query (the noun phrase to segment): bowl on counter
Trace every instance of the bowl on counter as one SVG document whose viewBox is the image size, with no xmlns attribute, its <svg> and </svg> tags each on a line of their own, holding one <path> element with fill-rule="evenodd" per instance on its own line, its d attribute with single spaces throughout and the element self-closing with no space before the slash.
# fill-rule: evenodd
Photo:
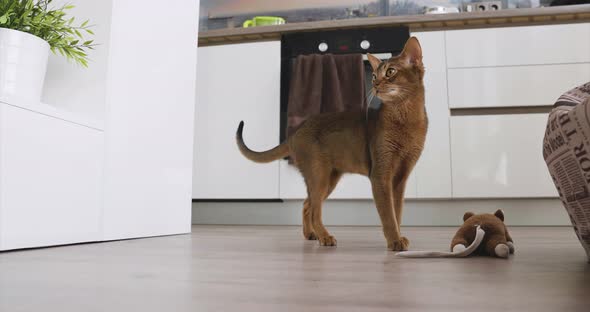
<svg viewBox="0 0 590 312">
<path fill-rule="evenodd" d="M 282 17 L 266 16 L 257 16 L 249 20 L 246 20 L 243 24 L 243 28 L 255 27 L 257 26 L 278 25 L 284 24 L 286 23 L 285 19 L 281 18 Z"/>
</svg>

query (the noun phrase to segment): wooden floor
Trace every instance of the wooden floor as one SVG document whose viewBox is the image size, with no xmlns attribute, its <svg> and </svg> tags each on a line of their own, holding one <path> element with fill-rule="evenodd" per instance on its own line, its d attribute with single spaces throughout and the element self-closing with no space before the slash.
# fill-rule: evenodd
<svg viewBox="0 0 590 312">
<path fill-rule="evenodd" d="M 299 227 L 196 226 L 191 235 L 114 242 L 5 253 L 0 254 L 0 312 L 33 311 L 110 311 L 344 311 L 590 311 L 590 265 L 571 228 L 512 228 L 517 250 L 516 255 L 508 260 L 481 257 L 464 259 L 399 259 L 385 249 L 380 229 L 376 227 L 330 227 L 338 242 L 338 248 L 320 247 L 314 242 L 302 240 Z M 412 242 L 411 249 L 446 250 L 455 228 L 405 228 L 404 232 Z"/>
</svg>

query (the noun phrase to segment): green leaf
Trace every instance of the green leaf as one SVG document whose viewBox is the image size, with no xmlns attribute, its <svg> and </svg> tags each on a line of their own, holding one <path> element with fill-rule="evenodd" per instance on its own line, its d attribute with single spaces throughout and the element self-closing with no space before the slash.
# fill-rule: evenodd
<svg viewBox="0 0 590 312">
<path fill-rule="evenodd" d="M 83 38 L 82 33 L 89 35 L 95 35 L 90 26 L 90 21 L 86 20 L 79 25 L 75 17 L 65 13 L 76 6 L 69 4 L 56 8 L 51 7 L 53 0 L 0 0 L 0 26 L 4 28 L 14 29 L 32 34 L 41 38 L 48 42 L 53 53 L 61 55 L 72 61 L 85 67 L 88 65 L 88 56 L 87 51 L 92 50 L 94 46 L 93 41 L 88 38 Z"/>
</svg>

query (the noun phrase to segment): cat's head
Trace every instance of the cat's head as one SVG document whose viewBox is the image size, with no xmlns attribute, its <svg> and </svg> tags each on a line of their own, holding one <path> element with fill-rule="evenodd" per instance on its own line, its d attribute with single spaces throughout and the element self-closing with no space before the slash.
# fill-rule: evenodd
<svg viewBox="0 0 590 312">
<path fill-rule="evenodd" d="M 412 37 L 406 43 L 403 52 L 398 56 L 393 57 L 385 61 L 381 61 L 380 59 L 372 55 L 368 54 L 368 59 L 373 69 L 373 75 L 372 79 L 373 89 L 373 93 L 384 102 L 400 101 L 404 101 L 423 89 L 424 67 L 422 61 L 422 51 L 418 38 Z"/>
</svg>

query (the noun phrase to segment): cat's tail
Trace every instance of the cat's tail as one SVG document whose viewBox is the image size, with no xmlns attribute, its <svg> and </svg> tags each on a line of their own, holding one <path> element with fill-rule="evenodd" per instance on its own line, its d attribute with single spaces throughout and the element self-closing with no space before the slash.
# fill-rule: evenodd
<svg viewBox="0 0 590 312">
<path fill-rule="evenodd" d="M 283 143 L 272 149 L 267 151 L 261 152 L 252 151 L 252 150 L 248 148 L 244 142 L 242 134 L 244 125 L 244 121 L 241 121 L 237 130 L 236 134 L 236 138 L 237 144 L 241 153 L 247 158 L 252 161 L 259 163 L 268 163 L 285 157 L 289 155 L 289 148 L 287 144 Z"/>
</svg>

